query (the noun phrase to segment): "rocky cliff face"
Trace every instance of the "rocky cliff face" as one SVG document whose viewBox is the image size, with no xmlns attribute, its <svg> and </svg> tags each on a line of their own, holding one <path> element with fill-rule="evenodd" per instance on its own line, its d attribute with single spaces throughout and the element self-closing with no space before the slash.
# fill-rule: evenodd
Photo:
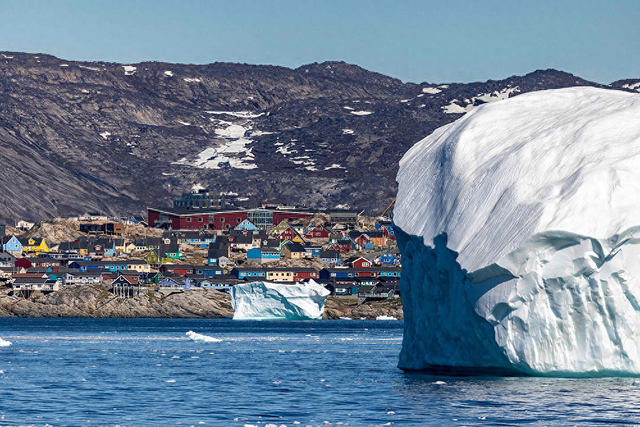
<svg viewBox="0 0 640 427">
<path fill-rule="evenodd" d="M 67 61 L 46 55 L 0 52 L 0 222 L 18 218 L 35 219 L 98 210 L 114 214 L 143 213 L 147 206 L 168 205 L 173 197 L 199 183 L 215 191 L 238 193 L 242 204 L 249 206 L 267 198 L 316 208 L 347 204 L 377 214 L 395 197 L 398 159 L 419 139 L 478 105 L 535 90 L 581 85 L 601 86 L 555 70 L 537 71 L 522 77 L 468 84 L 416 84 L 404 82 L 345 63 L 310 64 L 294 70 L 282 67 L 219 63 L 200 65 L 156 63 L 123 64 Z M 635 80 L 623 80 L 608 87 L 630 91 L 640 89 Z"/>
</svg>

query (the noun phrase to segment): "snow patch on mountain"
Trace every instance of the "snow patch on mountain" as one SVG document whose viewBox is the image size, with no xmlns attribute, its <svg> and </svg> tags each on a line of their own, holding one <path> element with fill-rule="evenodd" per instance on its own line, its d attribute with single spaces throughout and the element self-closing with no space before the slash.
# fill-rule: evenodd
<svg viewBox="0 0 640 427">
<path fill-rule="evenodd" d="M 235 117 L 248 119 L 253 118 L 257 118 L 262 116 L 266 113 L 252 113 L 248 111 L 234 111 L 236 112 L 228 111 L 206 111 L 204 112 L 208 114 L 219 115 L 226 115 Z"/>
<path fill-rule="evenodd" d="M 426 94 L 437 94 L 442 92 L 442 90 L 438 88 L 432 87 L 424 87 L 423 89 L 422 87 L 422 92 Z"/>
<path fill-rule="evenodd" d="M 507 99 L 515 93 L 520 92 L 520 88 L 516 86 L 517 87 L 508 87 L 499 91 L 496 91 L 489 93 L 480 94 L 469 99 L 466 99 L 462 102 L 456 99 L 452 100 L 448 105 L 442 107 L 445 113 L 450 114 L 462 114 L 470 111 L 479 105 L 502 100 Z M 464 103 L 464 106 L 459 105 Z"/>
<path fill-rule="evenodd" d="M 137 67 L 128 65 L 123 65 L 124 73 L 126 75 L 133 75 L 137 71 Z"/>
<path fill-rule="evenodd" d="M 632 90 L 640 91 L 640 82 L 635 82 L 637 83 L 629 84 L 625 84 L 621 87 Z"/>
<path fill-rule="evenodd" d="M 352 114 L 360 116 L 364 116 L 369 115 L 374 113 L 371 111 L 367 111 L 361 110 L 359 111 L 351 111 L 351 115 Z"/>
</svg>

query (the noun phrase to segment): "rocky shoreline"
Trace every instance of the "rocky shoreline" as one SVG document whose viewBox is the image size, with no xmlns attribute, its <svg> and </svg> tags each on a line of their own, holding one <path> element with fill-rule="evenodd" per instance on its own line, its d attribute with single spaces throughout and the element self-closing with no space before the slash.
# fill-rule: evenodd
<svg viewBox="0 0 640 427">
<path fill-rule="evenodd" d="M 36 295 L 27 299 L 9 296 L 8 292 L 0 293 L 0 318 L 17 317 L 43 318 L 48 317 L 102 318 L 232 318 L 233 312 L 229 295 L 223 292 L 205 289 L 201 290 L 166 294 L 153 290 L 141 296 L 134 298 L 115 297 L 105 288 L 99 285 L 71 286 L 47 295 Z M 374 319 L 378 316 L 391 316 L 402 320 L 402 304 L 400 299 L 369 302 L 359 305 L 355 296 L 332 296 L 326 301 L 324 319 L 350 318 L 355 319 Z"/>
</svg>

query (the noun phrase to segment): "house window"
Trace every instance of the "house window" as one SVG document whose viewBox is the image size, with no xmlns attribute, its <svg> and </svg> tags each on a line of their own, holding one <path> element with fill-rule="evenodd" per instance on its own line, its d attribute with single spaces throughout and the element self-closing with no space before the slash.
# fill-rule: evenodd
<svg viewBox="0 0 640 427">
<path fill-rule="evenodd" d="M 223 216 L 221 219 L 220 217 L 220 222 L 224 222 L 225 220 L 225 219 Z"/>
<path fill-rule="evenodd" d="M 192 218 L 191 217 L 187 217 L 189 218 L 186 218 L 186 222 L 191 222 Z"/>
<path fill-rule="evenodd" d="M 203 218 L 201 217 L 199 217 L 198 220 L 198 222 L 203 222 Z"/>
<path fill-rule="evenodd" d="M 240 223 L 241 221 L 241 219 L 239 218 L 237 218 L 237 222 Z"/>
</svg>

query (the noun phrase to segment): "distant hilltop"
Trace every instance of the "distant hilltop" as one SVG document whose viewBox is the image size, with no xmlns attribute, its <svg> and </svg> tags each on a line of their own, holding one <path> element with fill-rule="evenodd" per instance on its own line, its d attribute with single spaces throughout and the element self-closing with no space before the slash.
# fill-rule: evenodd
<svg viewBox="0 0 640 427">
<path fill-rule="evenodd" d="M 42 54 L 0 52 L 0 162 L 4 168 L 0 178 L 0 222 L 28 221 L 95 210 L 113 215 L 143 214 L 148 206 L 170 206 L 172 199 L 198 185 L 216 194 L 230 193 L 248 207 L 256 206 L 261 200 L 276 199 L 289 204 L 314 208 L 343 205 L 365 210 L 370 216 L 382 212 L 395 197 L 398 160 L 415 142 L 481 104 L 540 90 L 583 85 L 630 91 L 640 91 L 640 79 L 623 80 L 604 86 L 561 71 L 545 70 L 501 80 L 473 83 L 408 83 L 343 62 L 315 63 L 296 68 L 223 63 L 195 65 L 148 62 L 133 64 L 69 61 Z"/>
</svg>

